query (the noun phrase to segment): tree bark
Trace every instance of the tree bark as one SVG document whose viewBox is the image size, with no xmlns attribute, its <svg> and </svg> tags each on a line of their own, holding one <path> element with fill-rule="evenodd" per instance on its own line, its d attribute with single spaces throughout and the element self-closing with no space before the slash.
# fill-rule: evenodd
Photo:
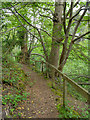
<svg viewBox="0 0 90 120">
<path fill-rule="evenodd" d="M 63 49 L 61 55 L 59 63 L 59 68 L 58 68 L 61 72 L 63 70 L 64 64 L 65 59 L 67 50 L 67 46 L 69 35 L 69 33 L 72 21 L 71 16 L 72 18 L 73 6 L 73 2 L 71 2 L 70 13 L 68 25 L 66 30 L 64 31 L 66 31 L 65 36 L 65 40 L 63 45 Z M 64 13 L 64 19 L 65 17 L 65 11 Z"/>
<path fill-rule="evenodd" d="M 22 39 L 21 50 L 22 58 L 21 56 L 21 61 L 22 63 L 26 63 L 28 55 L 27 57 L 27 32 L 25 31 L 21 31 L 23 32 L 22 35 Z"/>
<path fill-rule="evenodd" d="M 60 44 L 62 40 L 62 32 L 61 34 L 62 27 L 62 23 L 61 19 L 62 19 L 63 6 L 63 2 L 60 2 L 60 0 L 56 0 L 55 6 L 55 10 L 53 18 L 53 34 L 52 32 L 53 36 L 52 39 L 51 50 L 49 58 L 49 63 L 53 65 L 57 68 L 58 66 L 59 56 Z M 52 69 L 50 69 L 51 73 L 51 76 L 53 76 L 55 71 Z"/>
</svg>

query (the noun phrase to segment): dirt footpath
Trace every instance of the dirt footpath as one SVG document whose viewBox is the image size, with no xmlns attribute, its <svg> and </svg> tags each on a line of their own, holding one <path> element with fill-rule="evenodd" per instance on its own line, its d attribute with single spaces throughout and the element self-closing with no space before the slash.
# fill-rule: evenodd
<svg viewBox="0 0 90 120">
<path fill-rule="evenodd" d="M 23 65 L 22 69 L 23 69 L 25 73 L 29 78 L 30 80 L 30 84 L 33 83 L 34 83 L 30 88 L 30 85 L 28 85 L 27 84 L 27 89 L 26 87 L 28 93 L 30 93 L 30 96 L 29 94 L 27 101 L 21 106 L 24 108 L 24 112 L 22 111 L 23 116 L 27 118 L 58 118 L 59 113 L 58 112 L 56 106 L 56 102 L 55 100 L 57 96 L 52 92 L 50 87 L 47 85 L 47 81 L 48 80 L 44 79 L 44 77 L 33 71 L 26 65 Z"/>
</svg>

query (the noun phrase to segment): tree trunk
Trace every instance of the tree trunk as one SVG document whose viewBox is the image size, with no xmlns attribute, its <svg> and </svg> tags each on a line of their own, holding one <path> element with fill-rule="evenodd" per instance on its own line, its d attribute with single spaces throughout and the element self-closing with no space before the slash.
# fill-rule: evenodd
<svg viewBox="0 0 90 120">
<path fill-rule="evenodd" d="M 21 46 L 21 50 L 22 56 L 21 61 L 22 63 L 26 63 L 27 61 L 27 56 L 28 58 L 27 53 L 27 33 L 25 31 L 23 34 L 23 38 Z"/>
<path fill-rule="evenodd" d="M 51 50 L 49 58 L 49 63 L 53 65 L 57 68 L 58 66 L 59 56 L 60 44 L 62 40 L 62 36 L 61 32 L 62 28 L 62 20 L 61 22 L 62 16 L 63 6 L 63 2 L 61 2 L 58 0 L 56 0 L 55 6 L 55 10 L 53 18 L 53 34 L 52 41 Z M 53 76 L 55 71 L 52 69 L 50 69 L 50 76 L 52 77 Z"/>
</svg>

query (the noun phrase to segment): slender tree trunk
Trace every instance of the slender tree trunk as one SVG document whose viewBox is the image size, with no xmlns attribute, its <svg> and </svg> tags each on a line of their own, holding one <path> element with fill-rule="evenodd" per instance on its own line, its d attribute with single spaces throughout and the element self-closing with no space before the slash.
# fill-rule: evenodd
<svg viewBox="0 0 90 120">
<path fill-rule="evenodd" d="M 21 50 L 22 56 L 21 61 L 22 63 L 26 63 L 27 57 L 27 33 L 25 32 L 21 34 L 24 34 L 22 35 L 23 37 L 22 43 L 21 46 Z"/>
</svg>

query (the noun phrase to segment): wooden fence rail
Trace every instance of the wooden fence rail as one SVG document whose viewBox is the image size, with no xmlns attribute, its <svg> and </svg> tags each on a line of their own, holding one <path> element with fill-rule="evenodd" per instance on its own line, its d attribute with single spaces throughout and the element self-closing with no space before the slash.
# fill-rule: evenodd
<svg viewBox="0 0 90 120">
<path fill-rule="evenodd" d="M 55 70 L 58 74 L 62 76 L 63 80 L 63 105 L 65 108 L 66 94 L 66 90 L 67 92 L 66 87 L 67 89 L 66 84 L 66 82 L 68 82 L 73 86 L 71 87 L 75 88 L 75 90 L 79 92 L 83 97 L 87 99 L 89 105 L 90 100 L 89 102 L 90 98 L 90 93 L 82 87 L 79 85 L 74 81 L 68 77 L 60 71 L 54 66 L 48 63 L 49 62 L 39 61 L 35 61 L 37 62 L 41 62 L 42 68 L 43 71 L 43 64 L 45 64 L 49 66 Z"/>
</svg>

